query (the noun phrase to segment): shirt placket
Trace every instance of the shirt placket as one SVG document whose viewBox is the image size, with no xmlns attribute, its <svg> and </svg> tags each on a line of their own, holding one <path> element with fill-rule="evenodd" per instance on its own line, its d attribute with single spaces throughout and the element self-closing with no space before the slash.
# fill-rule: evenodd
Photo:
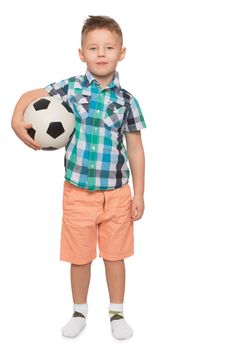
<svg viewBox="0 0 245 350">
<path fill-rule="evenodd" d="M 90 145 L 89 150 L 88 174 L 88 188 L 92 190 L 93 189 L 95 189 L 96 185 L 96 163 L 98 155 L 99 137 L 99 129 L 101 121 L 103 108 L 103 93 L 99 89 L 98 93 L 96 106 L 93 112 L 93 123 L 91 133 Z"/>
</svg>

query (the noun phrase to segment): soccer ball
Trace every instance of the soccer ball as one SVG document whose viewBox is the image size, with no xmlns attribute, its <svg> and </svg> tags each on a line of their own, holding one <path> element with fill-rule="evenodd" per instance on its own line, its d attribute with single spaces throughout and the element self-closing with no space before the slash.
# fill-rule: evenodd
<svg viewBox="0 0 245 350">
<path fill-rule="evenodd" d="M 49 96 L 44 96 L 46 97 L 39 98 L 32 102 L 25 110 L 23 119 L 25 123 L 32 123 L 32 128 L 27 129 L 28 134 L 37 142 L 41 145 L 41 150 L 55 150 L 66 146 L 73 134 L 75 129 L 75 117 L 68 103 L 62 101 L 61 99 Z"/>
</svg>

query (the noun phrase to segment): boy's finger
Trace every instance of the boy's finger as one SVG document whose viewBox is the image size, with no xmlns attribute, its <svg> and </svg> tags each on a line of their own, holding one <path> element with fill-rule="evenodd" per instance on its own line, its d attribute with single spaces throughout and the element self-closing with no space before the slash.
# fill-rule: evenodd
<svg viewBox="0 0 245 350">
<path fill-rule="evenodd" d="M 30 143 L 34 146 L 38 148 L 41 148 L 41 145 L 32 138 L 29 134 L 27 130 L 25 132 L 25 141 L 28 141 Z M 28 126 L 32 126 L 32 124 L 27 124 L 26 126 L 26 130 L 27 129 L 31 128 Z"/>
<path fill-rule="evenodd" d="M 27 144 L 33 148 L 37 149 L 41 149 L 41 146 L 29 136 L 30 137 L 27 137 L 25 141 Z"/>
<path fill-rule="evenodd" d="M 132 210 L 132 218 L 135 218 L 137 215 L 137 209 L 136 208 Z"/>
<path fill-rule="evenodd" d="M 25 144 L 29 147 L 35 150 L 37 149 L 33 146 L 32 145 L 32 144 L 27 141 L 24 141 Z"/>
<path fill-rule="evenodd" d="M 41 148 L 41 146 L 37 143 L 32 141 L 30 144 L 34 147 L 36 147 L 34 148 L 40 150 Z"/>
</svg>

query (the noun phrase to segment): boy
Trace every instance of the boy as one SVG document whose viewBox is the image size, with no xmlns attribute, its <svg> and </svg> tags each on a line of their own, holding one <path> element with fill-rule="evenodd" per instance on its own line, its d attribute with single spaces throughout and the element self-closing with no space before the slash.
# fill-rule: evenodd
<svg viewBox="0 0 245 350">
<path fill-rule="evenodd" d="M 41 147 L 27 134 L 27 129 L 32 126 L 23 122 L 23 112 L 30 102 L 40 97 L 51 95 L 68 102 L 74 112 L 76 121 L 76 131 L 66 147 L 65 162 L 65 172 L 60 259 L 71 263 L 71 284 L 73 300 L 73 315 L 69 322 L 62 328 L 62 335 L 69 337 L 76 337 L 84 327 L 88 311 L 87 298 L 92 260 L 96 258 L 96 247 L 98 239 L 99 256 L 103 258 L 110 300 L 109 312 L 112 335 L 118 339 L 126 339 L 133 335 L 133 330 L 125 320 L 123 314 L 123 306 L 125 286 L 125 272 L 124 259 L 134 254 L 133 222 L 141 218 L 144 210 L 144 153 L 140 130 L 146 126 L 141 110 L 137 101 L 130 93 L 121 88 L 116 68 L 119 61 L 123 60 L 126 50 L 123 46 L 122 32 L 117 22 L 108 16 L 90 16 L 85 20 L 82 30 L 82 40 L 79 55 L 81 61 L 86 63 L 87 68 L 85 76 L 75 76 L 57 83 L 52 83 L 44 88 L 30 91 L 22 95 L 15 108 L 12 120 L 12 126 L 18 137 L 30 147 L 36 150 Z M 129 184 L 129 170 L 127 166 L 127 159 L 129 161 L 133 179 L 134 195 L 132 196 Z M 123 135 L 126 139 L 127 151 L 123 142 Z"/>
</svg>

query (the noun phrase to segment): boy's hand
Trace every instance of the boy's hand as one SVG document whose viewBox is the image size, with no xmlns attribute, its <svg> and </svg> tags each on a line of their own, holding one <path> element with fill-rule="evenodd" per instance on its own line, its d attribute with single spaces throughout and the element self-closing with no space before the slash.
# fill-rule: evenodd
<svg viewBox="0 0 245 350">
<path fill-rule="evenodd" d="M 13 122 L 12 127 L 13 129 L 16 134 L 26 145 L 35 150 L 40 150 L 41 148 L 41 146 L 28 135 L 27 129 L 31 128 L 32 126 L 32 124 L 27 124 L 23 121 L 19 121 L 14 123 Z"/>
<path fill-rule="evenodd" d="M 144 200 L 143 195 L 139 195 L 135 194 L 132 200 L 131 218 L 134 221 L 138 220 L 143 216 L 144 208 Z"/>
</svg>

